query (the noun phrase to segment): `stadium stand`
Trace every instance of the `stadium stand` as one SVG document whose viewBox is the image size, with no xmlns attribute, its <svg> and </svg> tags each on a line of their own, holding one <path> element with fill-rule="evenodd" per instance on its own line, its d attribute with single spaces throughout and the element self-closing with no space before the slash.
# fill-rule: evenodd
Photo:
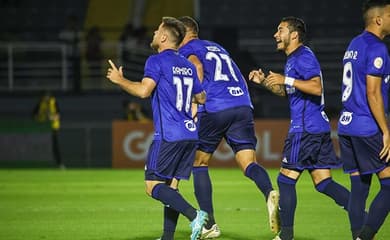
<svg viewBox="0 0 390 240">
<path fill-rule="evenodd" d="M 82 37 L 79 46 L 81 50 L 80 71 L 74 71 L 71 60 L 67 59 L 67 49 L 65 53 L 58 37 L 70 16 L 74 17 L 77 29 L 84 32 L 97 23 L 106 38 L 102 45 L 105 58 L 114 58 L 120 63 L 121 47 L 119 39 L 106 39 L 111 36 L 120 36 L 126 23 L 122 17 L 117 26 L 105 28 L 103 22 L 87 20 L 88 16 L 96 20 L 101 14 L 93 15 L 90 5 L 95 1 L 86 1 L 16 0 L 12 1 L 1 1 L 0 16 L 1 23 L 0 30 L 0 117 L 12 119 L 21 119 L 30 117 L 32 105 L 43 90 L 51 89 L 55 92 L 62 110 L 65 140 L 68 145 L 76 147 L 82 144 L 71 141 L 75 139 L 85 140 L 88 132 L 86 125 L 103 126 L 101 133 L 93 133 L 96 138 L 108 140 L 97 144 L 89 143 L 93 146 L 111 146 L 109 129 L 112 119 L 122 118 L 121 106 L 126 97 L 121 91 L 105 81 L 104 75 L 99 79 L 89 79 L 84 70 L 85 64 L 84 53 L 85 43 Z M 308 24 L 308 45 L 315 51 L 322 66 L 324 79 L 327 105 L 334 112 L 339 108 L 340 86 L 342 70 L 341 62 L 344 50 L 350 38 L 362 30 L 361 9 L 361 0 L 334 0 L 322 1 L 300 0 L 293 1 L 275 0 L 223 0 L 203 0 L 174 1 L 181 6 L 172 9 L 161 3 L 159 5 L 145 4 L 145 13 L 146 35 L 150 39 L 153 22 L 160 19 L 158 12 L 176 14 L 180 14 L 186 3 L 189 9 L 198 9 L 197 15 L 202 29 L 200 34 L 202 38 L 215 40 L 230 49 L 244 75 L 248 74 L 251 69 L 261 67 L 265 69 L 281 72 L 285 61 L 283 54 L 276 52 L 273 37 L 277 25 L 282 17 L 290 15 L 301 17 Z M 288 118 L 288 107 L 285 99 L 279 98 L 261 89 L 251 89 L 255 110 L 255 116 L 261 118 Z M 144 59 L 151 53 L 149 49 L 136 49 L 130 63 L 125 61 L 125 73 L 135 78 L 142 76 Z M 111 155 L 109 151 L 97 156 L 98 160 Z M 83 162 L 79 166 L 92 166 L 93 164 Z M 86 150 L 80 149 L 75 151 L 86 155 Z M 97 165 L 102 166 L 109 164 L 103 160 Z M 143 106 L 148 109 L 148 101 L 143 101 Z M 82 83 L 76 82 L 77 77 Z M 102 147 L 99 150 L 108 148 Z"/>
</svg>

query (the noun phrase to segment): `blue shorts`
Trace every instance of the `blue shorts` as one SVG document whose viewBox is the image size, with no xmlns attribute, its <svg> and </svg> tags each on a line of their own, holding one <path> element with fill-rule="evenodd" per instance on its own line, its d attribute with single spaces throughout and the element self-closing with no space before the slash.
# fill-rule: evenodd
<svg viewBox="0 0 390 240">
<path fill-rule="evenodd" d="M 213 113 L 202 112 L 198 114 L 199 144 L 198 149 L 207 153 L 213 153 L 217 148 L 222 139 L 224 137 L 226 141 L 232 149 L 234 153 L 236 153 L 241 150 L 248 149 L 256 149 L 257 140 L 255 136 L 253 113 L 252 108 L 244 106 L 246 107 L 237 107 Z"/>
<path fill-rule="evenodd" d="M 316 169 L 324 169 L 339 168 L 343 165 L 339 158 L 336 156 L 330 136 L 330 133 L 313 134 L 305 132 L 302 133 L 289 133 L 285 141 L 283 152 L 282 167 L 288 169 L 298 170 L 301 171 L 307 169 L 311 170 Z"/>
<path fill-rule="evenodd" d="M 361 137 L 353 136 L 339 135 L 339 143 L 340 147 L 341 159 L 344 163 L 344 171 L 347 173 L 357 172 L 358 171 L 362 174 L 370 174 L 379 172 L 390 165 L 379 158 L 379 154 L 383 146 L 383 141 L 381 132 L 374 135 L 369 137 Z"/>
<path fill-rule="evenodd" d="M 163 181 L 168 180 L 173 178 L 180 179 L 189 179 L 191 172 L 195 156 L 197 141 L 190 141 L 168 142 L 161 140 L 154 140 L 151 145 L 149 149 L 145 167 L 145 180 L 152 180 Z"/>
</svg>

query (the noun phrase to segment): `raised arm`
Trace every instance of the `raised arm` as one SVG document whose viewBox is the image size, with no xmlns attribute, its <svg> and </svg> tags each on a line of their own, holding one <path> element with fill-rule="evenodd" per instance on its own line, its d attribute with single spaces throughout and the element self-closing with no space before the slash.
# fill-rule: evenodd
<svg viewBox="0 0 390 240">
<path fill-rule="evenodd" d="M 112 82 L 120 87 L 130 94 L 141 98 L 146 98 L 150 96 L 154 89 L 156 85 L 155 81 L 153 79 L 146 77 L 143 78 L 141 82 L 130 81 L 123 76 L 123 69 L 120 65 L 119 70 L 111 60 L 107 60 L 111 66 L 111 68 L 108 68 L 107 75 L 106 77 Z"/>
<path fill-rule="evenodd" d="M 250 72 L 249 76 L 249 80 L 258 84 L 270 91 L 276 95 L 281 96 L 286 96 L 286 92 L 285 87 L 283 84 L 273 84 L 268 81 L 263 72 L 262 69 L 258 69 L 260 70 L 254 70 Z"/>
<path fill-rule="evenodd" d="M 306 80 L 302 80 L 290 78 L 280 74 L 270 71 L 270 73 L 267 77 L 265 81 L 272 86 L 273 85 L 288 85 L 294 87 L 299 90 L 307 94 L 318 96 L 322 96 L 322 85 L 320 76 L 316 76 L 310 79 Z"/>
</svg>

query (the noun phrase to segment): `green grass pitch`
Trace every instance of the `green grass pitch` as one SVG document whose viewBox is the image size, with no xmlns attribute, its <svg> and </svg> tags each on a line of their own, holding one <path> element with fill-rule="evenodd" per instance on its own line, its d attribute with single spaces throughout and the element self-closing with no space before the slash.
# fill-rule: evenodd
<svg viewBox="0 0 390 240">
<path fill-rule="evenodd" d="M 144 194 L 143 170 L 67 170 L 63 171 L 54 169 L 0 169 L 0 239 L 9 240 L 127 240 L 153 240 L 160 236 L 162 228 L 162 205 Z M 270 240 L 274 235 L 269 231 L 265 200 L 251 181 L 243 176 L 239 169 L 211 169 L 210 173 L 213 181 L 215 210 L 216 219 L 222 231 L 221 240 Z M 331 200 L 314 189 L 309 175 L 305 171 L 297 185 L 298 201 L 295 222 L 295 240 L 338 240 L 351 239 L 347 214 Z M 189 239 L 190 232 L 188 220 L 180 216 L 175 239 Z M 181 181 L 179 191 L 196 207 L 191 181 Z M 389 216 L 377 235 L 376 240 L 390 240 L 390 220 Z M 349 177 L 338 170 L 333 173 L 335 179 L 349 188 Z M 278 169 L 271 169 L 269 173 L 275 186 Z M 378 180 L 374 177 L 371 193 L 378 191 Z M 374 195 L 370 194 L 369 203 Z"/>
</svg>

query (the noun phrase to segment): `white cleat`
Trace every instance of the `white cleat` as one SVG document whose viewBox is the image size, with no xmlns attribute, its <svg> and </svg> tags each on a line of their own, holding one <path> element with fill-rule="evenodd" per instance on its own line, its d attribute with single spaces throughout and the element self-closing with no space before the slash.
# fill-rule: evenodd
<svg viewBox="0 0 390 240">
<path fill-rule="evenodd" d="M 219 237 L 221 234 L 221 232 L 217 224 L 214 224 L 210 229 L 206 229 L 205 227 L 202 228 L 202 232 L 200 238 L 201 239 L 210 239 Z"/>
<path fill-rule="evenodd" d="M 272 239 L 274 240 L 282 240 L 279 236 L 278 234 L 277 236 L 274 236 L 276 237 Z M 292 240 L 294 240 L 293 238 Z"/>
<path fill-rule="evenodd" d="M 272 190 L 269 194 L 267 201 L 267 205 L 269 217 L 269 222 L 271 231 L 276 234 L 277 233 L 280 231 L 280 227 L 279 210 L 278 205 L 279 207 L 279 192 L 275 190 Z M 280 239 L 277 235 L 277 238 L 274 238 L 274 240 L 276 240 Z"/>
</svg>

